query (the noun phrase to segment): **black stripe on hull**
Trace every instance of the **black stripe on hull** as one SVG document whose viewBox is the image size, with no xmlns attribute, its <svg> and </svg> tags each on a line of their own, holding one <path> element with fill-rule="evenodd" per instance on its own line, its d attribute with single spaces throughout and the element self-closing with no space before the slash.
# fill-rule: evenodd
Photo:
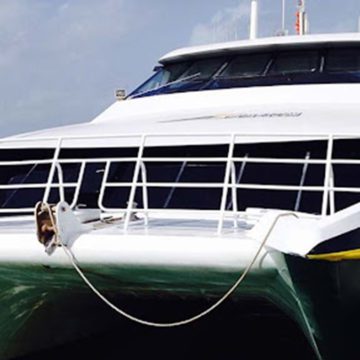
<svg viewBox="0 0 360 360">
<path fill-rule="evenodd" d="M 327 254 L 353 250 L 360 249 L 360 228 L 354 230 L 338 236 L 328 240 L 316 246 L 310 253 L 311 255 L 322 254 Z"/>
<path fill-rule="evenodd" d="M 316 342 L 323 359 L 359 359 L 359 353 L 358 344 L 360 340 L 360 260 L 352 260 L 333 262 L 318 260 L 311 260 L 289 255 L 285 255 L 288 267 L 295 289 L 311 328 Z"/>
</svg>

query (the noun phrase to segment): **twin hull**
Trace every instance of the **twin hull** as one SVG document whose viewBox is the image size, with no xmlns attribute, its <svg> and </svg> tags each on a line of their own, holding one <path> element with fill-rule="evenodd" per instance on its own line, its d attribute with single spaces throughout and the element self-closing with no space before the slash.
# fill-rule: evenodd
<svg viewBox="0 0 360 360">
<path fill-rule="evenodd" d="M 202 239 L 190 238 L 165 237 L 161 240 L 142 236 L 120 235 L 110 241 L 107 235 L 88 235 L 80 236 L 73 246 L 72 250 L 83 271 L 94 285 L 113 303 L 134 315 L 154 322 L 173 322 L 189 317 L 211 306 L 234 284 L 251 260 L 259 247 L 258 242 L 244 238 L 209 238 L 205 247 Z M 34 235 L 30 234 L 16 240 L 13 234 L 2 234 L 0 282 L 2 289 L 0 299 L 1 336 L 0 349 L 2 360 L 29 354 L 103 331 L 119 324 L 132 324 L 128 320 L 114 314 L 84 283 L 69 263 L 61 247 L 51 256 L 46 255 Z M 313 349 L 314 355 L 326 359 L 353 358 L 356 354 L 356 328 L 360 315 L 357 304 L 360 296 L 360 289 L 356 281 L 360 266 L 357 260 L 334 262 L 322 260 L 311 260 L 269 249 L 263 251 L 249 274 L 228 301 L 233 304 L 232 311 L 247 317 L 260 312 L 266 315 L 271 304 L 286 317 L 297 323 Z M 215 315 L 210 315 L 198 321 L 205 326 Z M 249 304 L 257 304 L 249 313 Z M 182 242 L 183 246 L 180 256 L 179 251 Z M 222 311 L 220 306 L 214 313 Z M 140 324 L 134 331 L 140 331 Z M 191 332 L 194 325 L 188 325 Z M 204 250 L 199 253 L 199 246 Z M 110 249 L 111 255 L 105 249 Z"/>
</svg>

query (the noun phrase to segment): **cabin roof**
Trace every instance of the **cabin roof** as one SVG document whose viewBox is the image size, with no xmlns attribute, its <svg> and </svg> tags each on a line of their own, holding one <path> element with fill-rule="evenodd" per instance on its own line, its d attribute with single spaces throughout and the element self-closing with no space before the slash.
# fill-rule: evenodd
<svg viewBox="0 0 360 360">
<path fill-rule="evenodd" d="M 347 43 L 358 42 L 360 45 L 360 33 L 344 33 L 342 34 L 322 34 L 298 36 L 284 36 L 261 38 L 253 40 L 244 40 L 211 44 L 181 48 L 170 52 L 160 58 L 159 63 L 165 63 L 175 61 L 194 56 L 208 55 L 212 55 L 216 53 L 225 53 L 229 51 L 246 50 L 258 50 L 280 46 L 328 44 L 335 43 Z"/>
</svg>

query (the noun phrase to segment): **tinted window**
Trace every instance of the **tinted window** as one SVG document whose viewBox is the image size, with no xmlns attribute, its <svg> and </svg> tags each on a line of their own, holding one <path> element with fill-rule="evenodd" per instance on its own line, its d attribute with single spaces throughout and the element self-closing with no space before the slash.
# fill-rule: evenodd
<svg viewBox="0 0 360 360">
<path fill-rule="evenodd" d="M 189 66 L 189 62 L 174 63 L 176 64 L 167 65 L 166 67 L 162 68 L 146 82 L 134 91 L 139 94 L 143 93 L 160 88 L 168 83 L 175 81 Z"/>
<path fill-rule="evenodd" d="M 317 51 L 290 51 L 288 52 L 278 53 L 274 60 L 274 61 L 269 72 L 270 75 L 276 75 L 292 73 L 313 72 L 317 70 L 319 55 Z"/>
<path fill-rule="evenodd" d="M 185 78 L 193 76 L 196 76 L 200 78 L 208 78 L 215 74 L 217 70 L 221 68 L 221 66 L 225 63 L 225 59 L 223 58 L 215 58 L 211 59 L 204 59 L 193 62 L 189 67 L 189 68 L 184 71 L 179 78 L 179 80 Z"/>
<path fill-rule="evenodd" d="M 353 72 L 360 71 L 360 48 L 341 48 L 337 49 L 331 49 L 328 51 L 326 64 L 325 65 L 325 70 L 329 72 Z"/>
<path fill-rule="evenodd" d="M 222 56 L 211 58 L 207 57 L 184 60 L 174 63 L 165 64 L 157 73 L 141 86 L 128 96 L 130 97 L 147 96 L 183 92 L 262 86 L 312 84 L 360 83 L 360 47 L 345 45 L 341 47 L 335 47 L 331 48 L 318 45 L 311 48 L 281 48 L 252 53 L 228 53 Z"/>
<path fill-rule="evenodd" d="M 244 54 L 235 58 L 229 65 L 221 74 L 222 77 L 246 77 L 257 76 L 262 75 L 270 59 L 270 54 Z"/>
</svg>

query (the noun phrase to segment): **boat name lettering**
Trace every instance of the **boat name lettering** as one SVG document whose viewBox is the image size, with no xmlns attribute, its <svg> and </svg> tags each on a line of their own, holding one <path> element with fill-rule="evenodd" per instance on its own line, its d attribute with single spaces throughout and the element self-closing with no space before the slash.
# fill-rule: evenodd
<svg viewBox="0 0 360 360">
<path fill-rule="evenodd" d="M 275 117 L 281 118 L 286 117 L 297 118 L 303 115 L 303 113 L 301 112 L 282 112 L 280 113 L 246 113 L 240 114 L 236 117 L 241 118 L 277 118 Z"/>
</svg>

